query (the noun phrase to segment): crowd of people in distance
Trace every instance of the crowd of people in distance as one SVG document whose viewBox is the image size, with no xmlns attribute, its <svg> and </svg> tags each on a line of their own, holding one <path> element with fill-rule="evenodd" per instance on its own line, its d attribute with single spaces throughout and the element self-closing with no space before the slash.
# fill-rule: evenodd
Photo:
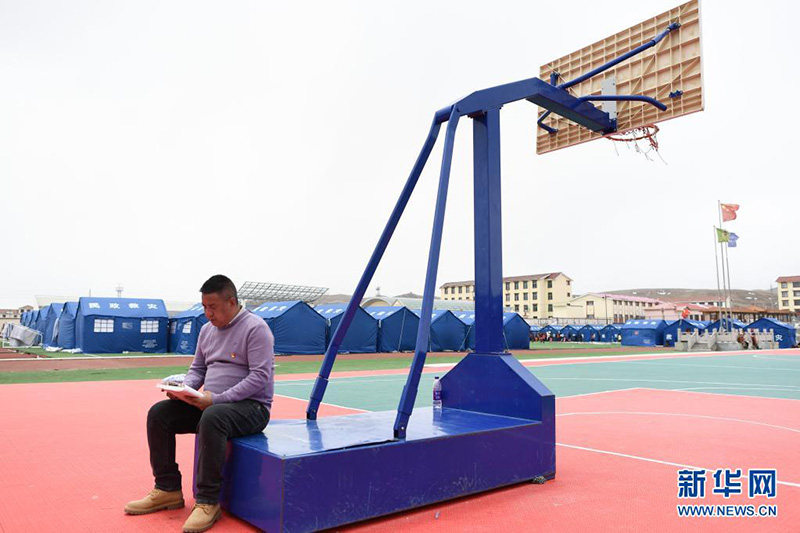
<svg viewBox="0 0 800 533">
<path fill-rule="evenodd" d="M 580 334 L 574 333 L 563 335 L 560 333 L 554 333 L 550 331 L 530 332 L 530 342 L 596 342 L 600 341 L 598 333 L 592 333 L 588 339 L 584 339 Z M 616 334 L 609 342 L 621 342 L 621 334 Z"/>
</svg>

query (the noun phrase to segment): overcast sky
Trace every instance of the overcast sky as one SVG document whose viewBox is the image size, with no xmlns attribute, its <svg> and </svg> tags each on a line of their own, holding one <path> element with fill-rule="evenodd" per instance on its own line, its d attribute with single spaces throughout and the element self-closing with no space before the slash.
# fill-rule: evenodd
<svg viewBox="0 0 800 533">
<path fill-rule="evenodd" d="M 433 112 L 472 91 L 537 75 L 540 65 L 679 4 L 670 0 L 539 2 L 348 2 L 58 1 L 6 0 L 0 3 L 0 205 L 4 242 L 0 267 L 0 308 L 34 303 L 34 295 L 111 295 L 120 281 L 127 295 L 196 301 L 200 284 L 213 273 L 227 273 L 237 284 L 249 280 L 330 287 L 331 292 L 352 292 L 422 144 Z M 504 274 L 508 276 L 562 270 L 574 279 L 574 292 L 644 287 L 716 288 L 712 239 L 717 200 L 742 204 L 738 219 L 729 225 L 741 238 L 730 254 L 733 288 L 768 288 L 778 275 L 800 275 L 797 161 L 798 85 L 797 3 L 706 0 L 702 5 L 705 112 L 664 123 L 659 138 L 664 165 L 601 140 L 541 156 L 535 155 L 536 107 L 524 101 L 502 109 Z M 443 135 L 369 290 L 390 294 L 422 290 Z M 473 278 L 471 124 L 465 119 L 457 133 L 438 283 Z"/>
</svg>

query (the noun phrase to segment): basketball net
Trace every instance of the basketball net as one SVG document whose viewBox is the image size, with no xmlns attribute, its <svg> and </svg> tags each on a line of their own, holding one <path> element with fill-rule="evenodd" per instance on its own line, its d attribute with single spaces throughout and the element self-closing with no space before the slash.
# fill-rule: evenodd
<svg viewBox="0 0 800 533">
<path fill-rule="evenodd" d="M 656 125 L 652 124 L 643 127 L 630 129 L 623 132 L 616 132 L 606 135 L 605 138 L 614 142 L 615 151 L 619 157 L 619 152 L 617 148 L 617 143 L 624 143 L 626 147 L 644 155 L 648 161 L 653 161 L 650 155 L 653 151 L 666 166 L 667 162 L 660 156 L 657 136 L 659 129 Z"/>
</svg>

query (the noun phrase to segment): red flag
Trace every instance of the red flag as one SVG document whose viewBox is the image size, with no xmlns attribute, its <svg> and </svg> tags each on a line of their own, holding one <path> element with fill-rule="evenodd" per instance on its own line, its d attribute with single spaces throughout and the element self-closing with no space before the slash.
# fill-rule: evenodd
<svg viewBox="0 0 800 533">
<path fill-rule="evenodd" d="M 684 308 L 684 309 L 681 314 L 681 317 L 684 319 L 688 318 L 690 314 L 690 310 L 688 308 Z"/>
<path fill-rule="evenodd" d="M 728 221 L 735 220 L 737 217 L 736 211 L 741 207 L 737 204 L 720 204 L 721 209 L 722 213 L 722 221 Z"/>
</svg>

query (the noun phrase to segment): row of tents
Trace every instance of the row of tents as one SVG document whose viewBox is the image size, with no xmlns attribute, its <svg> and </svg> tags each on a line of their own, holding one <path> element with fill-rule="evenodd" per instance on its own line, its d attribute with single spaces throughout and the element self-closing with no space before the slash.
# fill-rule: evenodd
<svg viewBox="0 0 800 533">
<path fill-rule="evenodd" d="M 76 302 L 53 303 L 39 310 L 23 313 L 21 324 L 41 332 L 43 346 L 92 353 L 110 353 L 133 352 L 194 354 L 200 329 L 206 322 L 202 306 L 198 304 L 170 318 L 162 299 L 101 298 L 85 297 Z M 504 313 L 503 330 L 506 349 L 528 349 L 530 334 L 542 333 L 554 339 L 589 342 L 620 342 L 627 346 L 675 345 L 678 331 L 714 331 L 721 327 L 721 321 L 710 323 L 691 320 L 631 320 L 622 325 L 567 325 L 529 326 L 517 313 Z M 279 354 L 321 354 L 325 351 L 344 314 L 346 305 L 324 305 L 313 308 L 301 301 L 265 303 L 252 311 L 267 322 L 275 338 L 275 351 Z M 420 311 L 401 307 L 359 307 L 340 348 L 341 352 L 362 353 L 414 351 Z M 462 351 L 475 349 L 475 313 L 434 310 L 432 316 L 428 351 Z M 773 331 L 780 348 L 796 346 L 795 327 L 770 318 L 762 318 L 748 325 L 735 320 L 725 319 L 725 329 Z"/>
<path fill-rule="evenodd" d="M 553 340 L 564 340 L 574 342 L 619 342 L 620 338 L 622 325 L 617 324 L 599 325 L 585 325 L 572 324 L 568 325 L 529 326 L 531 332 L 535 337 L 540 335 Z"/>
<path fill-rule="evenodd" d="M 652 346 L 657 345 L 674 346 L 678 338 L 678 331 L 685 332 L 696 331 L 700 332 L 724 329 L 728 331 L 757 331 L 764 332 L 773 331 L 774 338 L 780 348 L 794 348 L 797 344 L 795 327 L 772 318 L 763 317 L 749 324 L 726 318 L 712 322 L 708 322 L 682 319 L 670 322 L 662 320 L 630 320 L 621 327 L 621 344 L 628 346 Z"/>
<path fill-rule="evenodd" d="M 198 304 L 170 318 L 162 300 L 84 297 L 77 302 L 53 303 L 39 310 L 23 313 L 21 324 L 41 332 L 43 346 L 89 353 L 116 353 L 129 352 L 194 354 L 200 329 L 207 322 L 202 305 Z M 275 352 L 279 354 L 323 354 L 344 315 L 346 305 L 324 305 L 313 308 L 303 301 L 269 302 L 251 310 L 267 322 L 275 337 Z M 403 307 L 359 307 L 340 348 L 340 352 L 359 353 L 414 351 L 420 312 Z M 433 310 L 428 351 L 461 351 L 474 349 L 475 340 L 474 313 L 459 312 L 458 317 L 451 310 Z M 504 313 L 503 328 L 506 349 L 527 349 L 529 345 L 529 325 L 516 313 Z"/>
</svg>

